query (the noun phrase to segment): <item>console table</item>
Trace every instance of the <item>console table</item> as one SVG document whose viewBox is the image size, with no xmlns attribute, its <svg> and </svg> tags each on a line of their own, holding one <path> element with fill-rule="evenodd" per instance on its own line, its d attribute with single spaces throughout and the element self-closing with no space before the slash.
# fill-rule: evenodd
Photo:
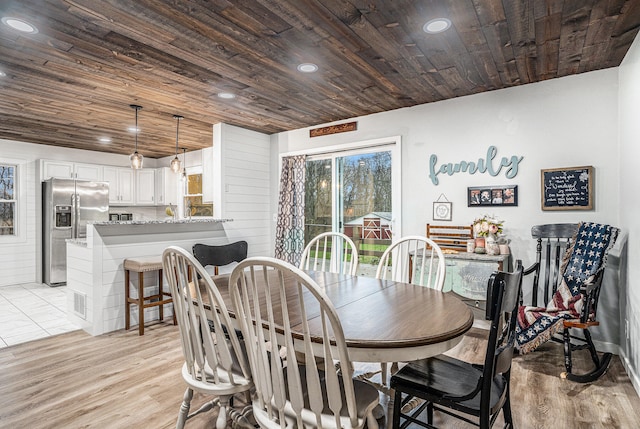
<svg viewBox="0 0 640 429">
<path fill-rule="evenodd" d="M 445 253 L 445 258 L 446 274 L 443 292 L 452 292 L 460 298 L 468 305 L 484 312 L 485 306 L 487 282 L 492 273 L 497 270 L 502 271 L 512 271 L 512 260 L 510 254 L 502 255 L 490 255 L 462 252 L 457 253 Z"/>
</svg>

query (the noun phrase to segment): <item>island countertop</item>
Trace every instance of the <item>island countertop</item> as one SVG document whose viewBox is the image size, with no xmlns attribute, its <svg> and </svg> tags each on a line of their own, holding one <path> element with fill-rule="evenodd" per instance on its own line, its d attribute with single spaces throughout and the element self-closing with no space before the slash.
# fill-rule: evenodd
<svg viewBox="0 0 640 429">
<path fill-rule="evenodd" d="M 232 219 L 198 218 L 187 219 L 145 220 L 119 221 L 105 221 L 95 222 L 91 224 L 98 231 L 101 236 L 132 234 L 152 234 L 171 231 L 192 231 L 208 229 L 214 224 L 219 224 L 232 221 Z"/>
<path fill-rule="evenodd" d="M 197 243 L 212 245 L 221 245 L 230 243 L 225 230 L 226 223 L 232 219 L 194 218 L 175 220 L 171 219 L 146 221 L 145 220 L 97 222 L 87 225 L 86 239 L 67 240 L 67 289 L 74 299 L 67 299 L 68 318 L 73 322 L 92 335 L 99 335 L 123 328 L 125 323 L 124 274 L 123 263 L 125 259 L 135 257 L 160 257 L 168 246 L 176 246 L 189 250 Z M 157 272 L 146 272 L 143 286 L 157 289 L 160 280 Z M 149 320 L 159 317 L 157 307 L 149 309 Z M 171 305 L 167 305 L 164 311 L 168 315 L 172 309 Z M 132 276 L 131 283 L 139 282 L 138 276 Z M 77 300 L 79 308 L 74 310 Z"/>
</svg>

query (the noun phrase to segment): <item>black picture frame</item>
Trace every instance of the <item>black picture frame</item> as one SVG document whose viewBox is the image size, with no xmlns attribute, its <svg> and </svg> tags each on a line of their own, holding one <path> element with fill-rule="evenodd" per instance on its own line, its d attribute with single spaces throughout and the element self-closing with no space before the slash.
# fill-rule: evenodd
<svg viewBox="0 0 640 429">
<path fill-rule="evenodd" d="M 468 207 L 504 206 L 518 206 L 518 185 L 505 185 L 503 186 L 492 186 L 470 187 L 467 188 Z"/>
</svg>

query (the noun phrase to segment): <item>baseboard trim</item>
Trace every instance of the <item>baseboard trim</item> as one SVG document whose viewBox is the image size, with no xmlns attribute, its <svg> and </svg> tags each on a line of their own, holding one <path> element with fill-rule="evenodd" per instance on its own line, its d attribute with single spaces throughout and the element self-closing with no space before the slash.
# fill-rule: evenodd
<svg viewBox="0 0 640 429">
<path fill-rule="evenodd" d="M 620 357 L 624 368 L 627 373 L 630 380 L 638 396 L 640 397 L 640 379 L 637 373 L 630 363 L 630 362 L 621 347 L 619 351 L 620 353 Z"/>
</svg>

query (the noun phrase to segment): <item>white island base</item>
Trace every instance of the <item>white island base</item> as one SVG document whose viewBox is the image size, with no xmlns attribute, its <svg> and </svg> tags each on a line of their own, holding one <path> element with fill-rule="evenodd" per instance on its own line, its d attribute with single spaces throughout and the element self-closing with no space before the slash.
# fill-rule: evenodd
<svg viewBox="0 0 640 429">
<path fill-rule="evenodd" d="M 159 222 L 155 221 L 103 222 L 87 226 L 87 240 L 67 240 L 67 312 L 69 320 L 94 336 L 124 328 L 125 320 L 123 260 L 127 258 L 134 257 L 160 256 L 166 247 L 174 245 L 191 251 L 193 244 L 198 243 L 217 245 L 229 243 L 222 223 L 227 220 L 204 219 Z M 148 272 L 144 276 L 145 296 L 153 294 L 158 288 L 157 272 Z M 157 320 L 159 316 L 157 307 L 145 309 L 145 321 Z M 138 309 L 136 305 L 131 305 L 131 323 L 136 323 L 138 319 Z M 172 316 L 172 307 L 169 303 L 164 309 L 164 318 L 169 322 Z M 131 276 L 133 297 L 137 292 L 137 276 Z M 165 280 L 165 289 L 169 288 Z"/>
</svg>

